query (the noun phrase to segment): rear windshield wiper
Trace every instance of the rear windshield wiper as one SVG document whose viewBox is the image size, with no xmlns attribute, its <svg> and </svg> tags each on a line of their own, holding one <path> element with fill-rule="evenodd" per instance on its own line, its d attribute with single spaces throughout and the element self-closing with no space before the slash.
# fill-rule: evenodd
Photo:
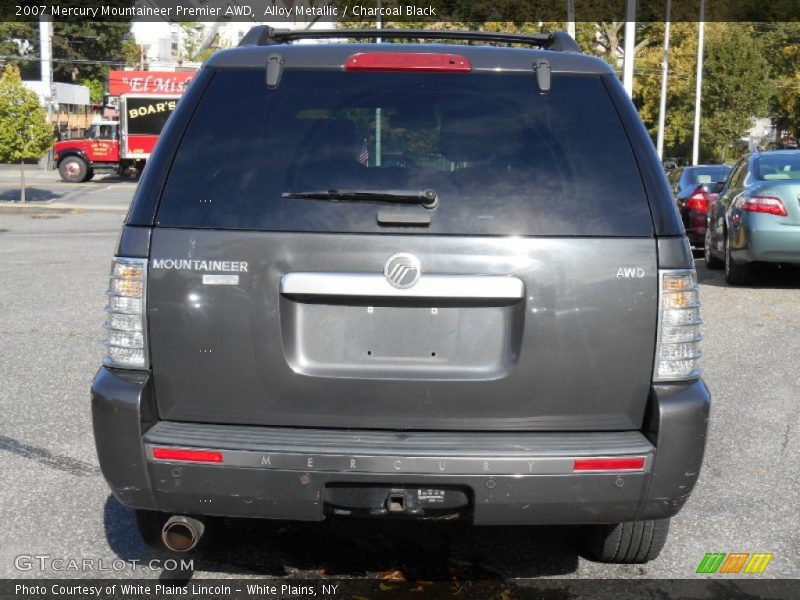
<svg viewBox="0 0 800 600">
<path fill-rule="evenodd" d="M 285 192 L 281 196 L 288 199 L 306 199 L 351 202 L 380 202 L 394 204 L 418 204 L 428 208 L 435 208 L 438 204 L 438 197 L 435 191 L 431 189 L 421 190 L 340 190 L 332 189 L 325 191 Z"/>
</svg>

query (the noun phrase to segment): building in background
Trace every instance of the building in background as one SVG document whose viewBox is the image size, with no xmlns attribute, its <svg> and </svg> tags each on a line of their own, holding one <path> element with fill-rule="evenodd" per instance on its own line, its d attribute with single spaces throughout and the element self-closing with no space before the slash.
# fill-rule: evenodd
<svg viewBox="0 0 800 600">
<path fill-rule="evenodd" d="M 747 144 L 748 150 L 752 152 L 761 149 L 765 149 L 776 142 L 778 138 L 778 133 L 772 119 L 768 117 L 757 118 L 752 116 L 751 121 L 752 126 L 745 136 L 740 139 Z"/>
<path fill-rule="evenodd" d="M 100 110 L 100 106 L 93 106 L 90 101 L 90 93 L 87 86 L 55 82 L 52 85 L 52 102 L 50 110 L 50 118 L 59 139 L 67 139 L 81 136 Z M 38 81 L 24 81 L 25 86 L 36 93 L 42 106 L 47 110 L 46 99 L 49 95 L 45 89 L 46 83 Z"/>
<path fill-rule="evenodd" d="M 333 23 L 304 18 L 279 22 L 257 21 L 225 21 L 192 23 L 192 28 L 179 23 L 134 21 L 131 26 L 135 39 L 141 50 L 141 60 L 140 69 L 168 70 L 177 66 L 198 67 L 200 63 L 192 60 L 192 50 L 197 53 L 198 48 L 215 46 L 221 48 L 235 47 L 253 26 L 265 24 L 284 29 L 325 29 L 333 27 Z M 231 0 L 189 0 L 198 6 L 212 7 L 219 6 L 224 10 Z M 267 5 L 275 6 L 280 5 L 285 7 L 283 0 L 267 0 Z"/>
</svg>

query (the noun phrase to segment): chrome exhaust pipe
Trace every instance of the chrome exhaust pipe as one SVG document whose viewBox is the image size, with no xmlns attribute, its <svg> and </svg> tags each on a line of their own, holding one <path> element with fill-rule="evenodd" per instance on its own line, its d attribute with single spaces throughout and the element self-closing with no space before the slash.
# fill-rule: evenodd
<svg viewBox="0 0 800 600">
<path fill-rule="evenodd" d="M 165 546 L 170 550 L 176 552 L 186 552 L 195 548 L 203 535 L 205 530 L 205 524 L 196 518 L 179 515 L 174 515 L 167 520 L 162 529 L 162 539 Z"/>
</svg>

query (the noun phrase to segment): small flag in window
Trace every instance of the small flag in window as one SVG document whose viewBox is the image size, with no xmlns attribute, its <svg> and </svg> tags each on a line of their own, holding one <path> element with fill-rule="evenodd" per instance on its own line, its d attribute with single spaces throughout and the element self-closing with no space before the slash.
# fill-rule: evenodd
<svg viewBox="0 0 800 600">
<path fill-rule="evenodd" d="M 365 137 L 360 153 L 358 157 L 358 162 L 363 165 L 367 164 L 369 160 L 369 152 L 367 144 L 367 140 Z"/>
</svg>

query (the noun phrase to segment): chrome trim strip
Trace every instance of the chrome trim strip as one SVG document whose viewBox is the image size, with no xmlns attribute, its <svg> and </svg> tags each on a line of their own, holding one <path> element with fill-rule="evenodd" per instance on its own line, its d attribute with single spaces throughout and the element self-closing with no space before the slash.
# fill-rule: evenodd
<svg viewBox="0 0 800 600">
<path fill-rule="evenodd" d="M 146 459 L 153 463 L 199 464 L 216 467 L 258 468 L 272 470 L 288 470 L 310 472 L 357 473 L 417 475 L 574 475 L 578 476 L 615 473 L 625 474 L 650 473 L 654 454 L 616 455 L 604 454 L 601 458 L 645 458 L 643 470 L 621 470 L 573 471 L 574 460 L 599 457 L 593 455 L 575 456 L 460 457 L 446 456 L 378 456 L 274 452 L 231 450 L 192 447 L 186 449 L 222 452 L 223 463 L 200 463 L 157 459 L 153 458 L 153 448 L 186 448 L 182 446 L 172 446 L 161 444 L 145 444 Z"/>
<path fill-rule="evenodd" d="M 423 274 L 416 285 L 410 288 L 399 289 L 391 285 L 383 274 L 365 273 L 330 273 L 296 272 L 284 274 L 281 279 L 280 293 L 284 295 L 371 297 L 441 298 L 519 300 L 524 298 L 524 283 L 514 276 Z"/>
</svg>

